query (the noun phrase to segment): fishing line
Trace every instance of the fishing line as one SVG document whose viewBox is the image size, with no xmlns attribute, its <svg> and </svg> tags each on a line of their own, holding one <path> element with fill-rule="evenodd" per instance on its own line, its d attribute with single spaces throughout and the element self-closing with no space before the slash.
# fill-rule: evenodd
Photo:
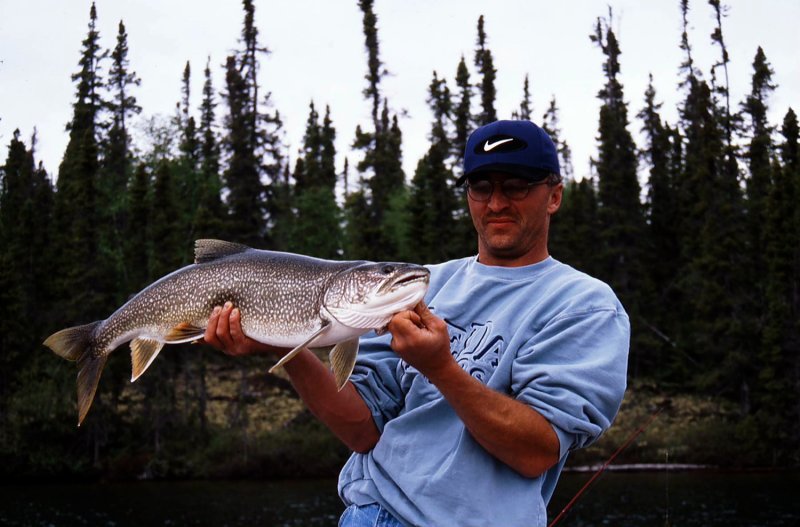
<svg viewBox="0 0 800 527">
<path fill-rule="evenodd" d="M 649 420 L 632 433 L 628 438 L 609 458 L 581 488 L 547 527 L 552 527 L 557 524 L 580 498 L 588 488 L 603 472 L 613 461 L 616 457 L 630 445 L 656 418 L 664 409 L 667 405 L 662 403 L 651 416 Z"/>
</svg>

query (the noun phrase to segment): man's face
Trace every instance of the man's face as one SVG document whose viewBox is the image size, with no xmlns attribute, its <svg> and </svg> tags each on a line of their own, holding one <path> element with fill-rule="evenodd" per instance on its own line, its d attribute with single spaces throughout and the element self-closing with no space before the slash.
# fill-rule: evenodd
<svg viewBox="0 0 800 527">
<path fill-rule="evenodd" d="M 513 199 L 505 195 L 502 189 L 503 182 L 508 181 L 507 186 L 523 184 L 527 181 L 510 175 L 501 173 L 490 173 L 471 179 L 468 184 L 483 180 L 490 182 L 493 187 L 490 197 L 485 201 L 479 201 L 467 196 L 471 216 L 478 235 L 479 249 L 479 260 L 486 265 L 517 266 L 535 263 L 547 257 L 547 238 L 550 215 L 556 212 L 560 206 L 563 184 L 551 186 L 544 182 L 530 187 L 526 196 L 520 199 Z"/>
</svg>

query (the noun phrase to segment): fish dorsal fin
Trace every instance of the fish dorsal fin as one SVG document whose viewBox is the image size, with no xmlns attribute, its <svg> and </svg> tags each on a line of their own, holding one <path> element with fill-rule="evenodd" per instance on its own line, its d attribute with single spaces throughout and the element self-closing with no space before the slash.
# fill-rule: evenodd
<svg viewBox="0 0 800 527">
<path fill-rule="evenodd" d="M 359 338 L 355 337 L 338 343 L 329 354 L 329 358 L 334 376 L 336 381 L 337 389 L 341 391 L 347 382 L 354 368 L 356 360 L 359 344 Z"/>
<path fill-rule="evenodd" d="M 195 264 L 205 263 L 228 256 L 241 253 L 251 249 L 249 247 L 242 244 L 213 239 L 199 239 L 195 241 Z"/>
<path fill-rule="evenodd" d="M 163 342 L 153 339 L 145 337 L 140 337 L 131 341 L 132 373 L 131 382 L 136 381 L 146 370 L 157 356 L 164 344 Z"/>
</svg>

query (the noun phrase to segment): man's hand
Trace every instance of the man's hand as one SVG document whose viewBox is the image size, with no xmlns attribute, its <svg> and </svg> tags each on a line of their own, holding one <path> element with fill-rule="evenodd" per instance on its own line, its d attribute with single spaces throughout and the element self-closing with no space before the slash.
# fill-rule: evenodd
<svg viewBox="0 0 800 527">
<path fill-rule="evenodd" d="M 231 356 L 241 356 L 264 353 L 271 353 L 282 356 L 289 352 L 289 349 L 270 346 L 257 341 L 246 336 L 241 328 L 241 314 L 238 308 L 235 308 L 231 302 L 227 302 L 224 306 L 215 307 L 209 319 L 204 338 L 205 342 Z"/>
<path fill-rule="evenodd" d="M 448 367 L 456 364 L 450 351 L 450 341 L 446 323 L 431 312 L 422 300 L 412 311 L 405 311 L 397 314 L 392 318 L 387 327 L 393 336 L 391 346 L 395 353 L 432 381 L 447 371 Z"/>
<path fill-rule="evenodd" d="M 474 439 L 490 453 L 526 477 L 536 477 L 558 461 L 559 441 L 553 429 L 545 418 L 528 406 L 512 398 L 488 388 L 462 369 L 450 352 L 450 343 L 446 323 L 431 312 L 421 301 L 413 310 L 397 313 L 387 326 L 393 337 L 390 347 L 403 359 L 416 368 L 436 386 L 462 420 Z"/>
<path fill-rule="evenodd" d="M 352 384 L 348 383 L 343 390 L 339 391 L 329 369 L 310 350 L 304 350 L 284 366 L 293 386 L 312 412 L 321 420 L 351 449 L 358 452 L 367 452 L 376 444 L 380 435 L 374 423 L 370 411 Z M 281 348 L 267 345 L 246 336 L 242 329 L 240 312 L 228 301 L 224 306 L 215 307 L 210 317 L 204 338 L 207 343 L 232 356 L 242 356 L 261 353 L 270 353 L 281 356 L 289 352 L 290 348 Z"/>
</svg>

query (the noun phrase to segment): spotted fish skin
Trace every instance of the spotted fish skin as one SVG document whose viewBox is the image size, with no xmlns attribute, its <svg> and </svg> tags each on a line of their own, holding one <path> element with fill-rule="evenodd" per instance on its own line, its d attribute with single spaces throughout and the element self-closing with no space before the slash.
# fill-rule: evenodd
<svg viewBox="0 0 800 527">
<path fill-rule="evenodd" d="M 429 272 L 425 267 L 407 263 L 340 262 L 287 253 L 258 250 L 242 245 L 218 240 L 197 240 L 195 263 L 174 271 L 145 288 L 104 320 L 59 331 L 43 342 L 58 355 L 78 363 L 78 425 L 82 423 L 91 405 L 101 373 L 109 354 L 124 343 L 130 341 L 133 370 L 132 381 L 137 379 L 151 364 L 164 345 L 201 339 L 214 307 L 230 301 L 240 309 L 243 332 L 251 338 L 270 345 L 295 349 L 278 364 L 283 364 L 306 346 L 322 347 L 336 345 L 330 356 L 338 384 L 343 387 L 354 365 L 358 336 L 370 330 L 383 328 L 394 313 L 410 308 L 421 300 L 427 290 Z"/>
</svg>

